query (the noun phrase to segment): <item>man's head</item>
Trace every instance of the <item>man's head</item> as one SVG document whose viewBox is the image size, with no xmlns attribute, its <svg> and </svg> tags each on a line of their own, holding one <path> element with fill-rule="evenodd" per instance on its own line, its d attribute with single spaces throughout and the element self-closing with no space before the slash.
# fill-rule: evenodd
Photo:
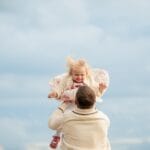
<svg viewBox="0 0 150 150">
<path fill-rule="evenodd" d="M 79 88 L 76 94 L 76 98 L 75 102 L 78 108 L 85 109 L 92 108 L 95 103 L 96 99 L 96 97 L 95 93 L 90 87 L 86 86 L 83 86 L 79 87 Z"/>
</svg>

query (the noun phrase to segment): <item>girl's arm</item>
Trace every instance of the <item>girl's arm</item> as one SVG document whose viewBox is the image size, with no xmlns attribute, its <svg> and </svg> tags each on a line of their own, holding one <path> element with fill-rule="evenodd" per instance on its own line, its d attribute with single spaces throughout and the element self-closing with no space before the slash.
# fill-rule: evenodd
<svg viewBox="0 0 150 150">
<path fill-rule="evenodd" d="M 77 88 L 73 89 L 65 90 L 62 94 L 60 99 L 63 101 L 68 102 L 75 102 L 75 99 L 76 93 L 78 89 L 79 88 Z"/>
<path fill-rule="evenodd" d="M 93 73 L 95 82 L 98 83 L 99 87 L 99 91 L 101 95 L 103 95 L 105 91 L 106 91 L 109 86 L 109 79 L 110 81 L 109 75 L 107 71 L 103 69 L 93 69 Z"/>
<path fill-rule="evenodd" d="M 60 97 L 62 93 L 64 85 L 65 82 L 64 82 L 66 78 L 66 74 L 63 74 L 59 75 L 53 78 L 49 83 L 49 84 L 51 88 L 51 90 L 48 95 L 48 98 L 53 98 L 60 99 Z"/>
<path fill-rule="evenodd" d="M 49 98 L 57 98 L 58 96 L 57 92 L 53 91 L 51 92 L 49 92 L 48 97 Z"/>
</svg>

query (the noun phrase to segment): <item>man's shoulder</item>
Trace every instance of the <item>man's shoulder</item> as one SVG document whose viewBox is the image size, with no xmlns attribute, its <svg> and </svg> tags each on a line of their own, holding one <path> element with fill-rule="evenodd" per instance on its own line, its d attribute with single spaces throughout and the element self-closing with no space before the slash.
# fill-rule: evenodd
<svg viewBox="0 0 150 150">
<path fill-rule="evenodd" d="M 75 117 L 73 111 L 71 110 L 67 110 L 67 112 L 65 112 L 63 117 L 64 119 L 63 118 L 64 122 L 70 121 L 68 120 L 73 120 L 77 117 Z"/>
<path fill-rule="evenodd" d="M 110 120 L 108 116 L 106 116 L 108 115 L 103 112 L 99 110 L 98 111 L 98 117 L 101 119 L 103 119 L 107 121 L 108 122 L 110 122 Z"/>
</svg>

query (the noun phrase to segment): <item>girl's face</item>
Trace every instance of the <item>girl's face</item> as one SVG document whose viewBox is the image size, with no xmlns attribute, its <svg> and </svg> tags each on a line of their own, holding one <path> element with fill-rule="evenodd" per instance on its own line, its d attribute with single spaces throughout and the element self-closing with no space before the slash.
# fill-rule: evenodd
<svg viewBox="0 0 150 150">
<path fill-rule="evenodd" d="M 81 68 L 74 68 L 72 71 L 72 80 L 78 83 L 84 82 L 84 81 L 86 77 L 86 69 L 83 67 L 79 67 Z"/>
</svg>

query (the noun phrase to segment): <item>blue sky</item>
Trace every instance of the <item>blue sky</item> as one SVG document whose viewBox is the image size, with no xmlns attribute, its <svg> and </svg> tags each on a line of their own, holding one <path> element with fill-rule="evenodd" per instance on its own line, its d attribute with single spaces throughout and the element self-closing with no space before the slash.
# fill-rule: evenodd
<svg viewBox="0 0 150 150">
<path fill-rule="evenodd" d="M 150 2 L 147 0 L 114 0 L 116 1 L 106 0 L 104 1 L 98 0 L 93 1 L 87 0 L 9 0 L 0 0 L 0 90 L 0 132 L 4 134 L 0 134 L 0 149 L 9 149 L 9 146 L 15 149 L 20 149 L 31 150 L 36 144 L 41 145 L 47 142 L 50 134 L 47 128 L 47 120 L 49 113 L 55 108 L 55 102 L 48 101 L 47 96 L 49 89 L 48 82 L 51 77 L 66 71 L 66 57 L 70 55 L 75 58 L 85 58 L 92 67 L 107 69 L 110 75 L 110 88 L 104 96 L 107 102 L 103 104 L 104 109 L 110 115 L 112 121 L 117 119 L 116 115 L 122 111 L 122 103 L 126 106 L 133 106 L 132 98 L 136 104 L 136 98 L 140 99 L 140 106 L 135 105 L 137 113 L 140 116 L 149 113 L 147 106 L 150 102 L 147 100 L 150 96 L 150 58 L 149 60 L 150 52 Z M 123 116 L 134 114 L 127 109 Z M 129 118 L 126 123 L 127 126 L 129 121 L 137 122 L 136 120 Z M 113 103 L 112 107 L 108 107 L 112 104 L 112 100 L 119 99 L 121 100 Z M 142 122 L 146 121 L 150 122 L 149 118 L 145 118 Z M 149 128 L 146 126 L 144 133 L 146 133 Z M 112 135 L 114 130 L 116 131 L 117 127 L 112 129 Z M 150 138 L 147 134 L 144 134 L 146 138 Z M 18 139 L 22 139 L 18 145 Z M 138 111 L 141 106 L 142 111 Z M 133 135 L 137 135 L 135 131 Z M 115 136 L 112 136 L 113 140 Z"/>
</svg>

